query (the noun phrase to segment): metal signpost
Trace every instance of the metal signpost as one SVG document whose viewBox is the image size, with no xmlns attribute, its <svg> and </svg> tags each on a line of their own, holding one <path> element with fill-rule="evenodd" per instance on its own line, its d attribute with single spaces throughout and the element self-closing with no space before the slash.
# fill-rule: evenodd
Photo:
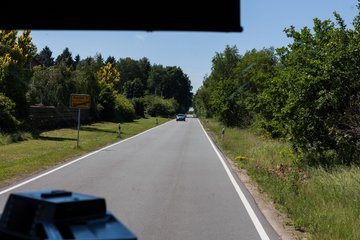
<svg viewBox="0 0 360 240">
<path fill-rule="evenodd" d="M 89 109 L 90 107 L 90 95 L 86 94 L 71 94 L 70 101 L 70 108 L 77 108 L 78 110 L 78 114 L 77 133 L 77 147 L 79 147 L 79 137 L 80 125 L 80 121 L 81 109 Z"/>
</svg>

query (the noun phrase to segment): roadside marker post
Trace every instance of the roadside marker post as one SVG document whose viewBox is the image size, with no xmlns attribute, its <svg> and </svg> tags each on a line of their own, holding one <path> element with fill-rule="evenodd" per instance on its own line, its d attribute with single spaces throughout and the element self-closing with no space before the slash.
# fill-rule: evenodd
<svg viewBox="0 0 360 240">
<path fill-rule="evenodd" d="M 80 118 L 81 114 L 81 108 L 78 108 L 78 117 L 77 132 L 77 149 L 79 146 L 79 136 L 80 126 L 80 122 L 81 116 Z"/>
<path fill-rule="evenodd" d="M 221 131 L 221 140 L 223 141 L 224 140 L 225 128 L 224 126 Z"/>
</svg>

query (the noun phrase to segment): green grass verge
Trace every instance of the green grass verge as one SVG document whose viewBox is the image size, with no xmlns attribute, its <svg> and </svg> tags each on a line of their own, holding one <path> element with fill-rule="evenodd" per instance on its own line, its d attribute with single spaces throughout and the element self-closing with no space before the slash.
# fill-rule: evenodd
<svg viewBox="0 0 360 240">
<path fill-rule="evenodd" d="M 133 122 L 125 123 L 121 124 L 121 133 L 119 138 L 117 123 L 107 122 L 96 123 L 82 126 L 80 132 L 80 148 L 76 147 L 77 130 L 73 129 L 61 129 L 44 132 L 39 135 L 36 139 L 32 139 L 27 134 L 27 140 L 16 142 L 9 144 L 8 141 L 9 136 L 0 136 L 8 144 L 4 145 L 0 145 L 0 187 L 17 180 L 65 161 L 95 150 L 115 142 L 129 137 L 156 126 L 156 118 L 137 119 Z M 164 123 L 171 119 L 162 118 L 158 117 L 158 124 Z"/>
<path fill-rule="evenodd" d="M 254 134 L 250 129 L 226 128 L 224 140 L 221 140 L 220 133 L 223 126 L 212 119 L 201 120 L 204 126 L 226 155 L 236 163 L 238 167 L 246 169 L 251 178 L 257 182 L 261 191 L 266 193 L 277 206 L 279 210 L 289 216 L 295 228 L 308 233 L 311 239 L 360 239 L 360 167 L 338 167 L 328 172 L 321 168 L 299 167 L 297 157 L 293 152 L 289 143 L 274 140 Z M 299 238 L 303 237 L 300 233 Z"/>
</svg>

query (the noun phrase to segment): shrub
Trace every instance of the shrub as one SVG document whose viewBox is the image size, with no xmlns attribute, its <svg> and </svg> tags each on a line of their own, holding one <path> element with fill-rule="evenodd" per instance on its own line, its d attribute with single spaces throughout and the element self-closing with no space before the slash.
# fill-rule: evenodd
<svg viewBox="0 0 360 240">
<path fill-rule="evenodd" d="M 133 104 L 135 109 L 135 113 L 137 117 L 144 118 L 145 116 L 145 102 L 144 98 L 137 98 L 133 100 Z"/>
<path fill-rule="evenodd" d="M 167 117 L 171 116 L 175 114 L 179 106 L 179 105 L 176 100 L 172 98 L 170 99 L 164 99 L 160 97 L 156 96 L 146 96 L 145 99 L 146 111 L 150 116 L 154 117 L 158 116 Z"/>
<path fill-rule="evenodd" d="M 130 100 L 129 100 L 124 96 L 120 94 L 117 94 L 115 98 L 115 104 L 114 108 L 115 112 L 115 119 L 118 121 L 130 121 L 134 120 L 135 116 L 135 110 L 134 106 Z"/>
<path fill-rule="evenodd" d="M 20 123 L 14 116 L 15 103 L 10 99 L 1 93 L 0 94 L 0 131 L 5 132 L 12 132 L 16 131 Z"/>
</svg>

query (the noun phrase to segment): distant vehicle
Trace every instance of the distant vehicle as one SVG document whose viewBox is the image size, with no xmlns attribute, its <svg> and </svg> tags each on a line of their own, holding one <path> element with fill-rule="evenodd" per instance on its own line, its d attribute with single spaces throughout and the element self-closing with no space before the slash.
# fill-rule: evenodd
<svg viewBox="0 0 360 240">
<path fill-rule="evenodd" d="M 196 116 L 194 110 L 194 108 L 192 107 L 190 107 L 186 114 L 186 118 L 195 118 Z"/>
<path fill-rule="evenodd" d="M 176 121 L 186 121 L 186 115 L 184 114 L 178 114 L 176 117 Z"/>
<path fill-rule="evenodd" d="M 186 114 L 186 118 L 196 118 L 196 116 L 193 112 L 192 114 Z"/>
</svg>

